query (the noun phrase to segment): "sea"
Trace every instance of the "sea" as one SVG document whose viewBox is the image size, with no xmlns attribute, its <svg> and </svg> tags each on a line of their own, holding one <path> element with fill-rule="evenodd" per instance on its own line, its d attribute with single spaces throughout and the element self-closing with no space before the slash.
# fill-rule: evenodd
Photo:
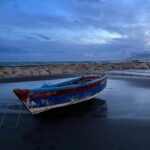
<svg viewBox="0 0 150 150">
<path fill-rule="evenodd" d="M 114 63 L 125 62 L 128 60 L 110 60 L 108 61 L 58 61 L 42 62 L 0 62 L 0 66 L 3 67 L 9 67 L 7 66 L 11 67 L 12 65 L 12 67 L 27 66 L 32 66 L 43 65 L 58 64 L 93 64 L 97 63 L 95 64 Z"/>
</svg>

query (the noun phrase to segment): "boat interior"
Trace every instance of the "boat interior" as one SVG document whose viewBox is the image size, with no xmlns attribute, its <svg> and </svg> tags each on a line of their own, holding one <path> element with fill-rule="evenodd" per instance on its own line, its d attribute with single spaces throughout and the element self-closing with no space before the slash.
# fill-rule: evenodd
<svg viewBox="0 0 150 150">
<path fill-rule="evenodd" d="M 61 84 L 58 86 L 63 86 L 61 85 L 66 86 L 78 84 L 82 84 L 83 83 L 92 81 L 97 79 L 101 77 L 99 76 L 80 76 L 82 77 L 78 79 L 71 82 L 63 83 L 65 84 Z"/>
<path fill-rule="evenodd" d="M 42 87 L 43 88 L 58 87 L 67 86 L 80 84 L 93 81 L 94 80 L 98 79 L 103 77 L 105 75 L 93 76 L 95 75 L 91 76 L 81 76 L 75 79 L 63 82 L 51 85 L 44 84 Z"/>
</svg>

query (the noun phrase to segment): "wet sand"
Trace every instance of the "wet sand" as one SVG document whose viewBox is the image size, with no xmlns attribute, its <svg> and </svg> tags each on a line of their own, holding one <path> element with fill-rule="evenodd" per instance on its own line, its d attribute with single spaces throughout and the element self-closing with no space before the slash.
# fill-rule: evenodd
<svg viewBox="0 0 150 150">
<path fill-rule="evenodd" d="M 85 103 L 79 104 L 74 106 L 51 111 L 42 115 L 35 117 L 32 116 L 24 109 L 21 114 L 21 118 L 19 124 L 17 128 L 12 128 L 8 126 L 15 126 L 17 117 L 17 113 L 10 113 L 6 114 L 6 119 L 4 123 L 2 128 L 0 128 L 0 147 L 3 149 L 29 149 L 38 150 L 43 149 L 56 150 L 60 149 L 69 150 L 85 149 L 90 150 L 92 149 L 97 150 L 134 150 L 132 149 L 141 150 L 145 150 L 149 149 L 150 145 L 149 141 L 150 129 L 150 91 L 149 93 L 150 85 L 150 79 L 146 78 L 112 77 L 108 79 L 108 84 L 106 89 L 100 94 L 98 98 Z M 14 95 L 8 94 L 15 85 L 20 87 L 25 86 L 27 87 L 32 86 L 36 86 L 40 85 L 44 81 L 34 81 L 32 82 L 4 83 L 0 85 L 4 86 L 3 87 L 3 91 L 0 91 L 1 98 L 0 99 L 1 103 L 3 103 L 5 99 L 7 102 L 11 101 L 18 102 Z M 5 113 L 1 113 L 0 121 L 4 114 Z"/>
</svg>

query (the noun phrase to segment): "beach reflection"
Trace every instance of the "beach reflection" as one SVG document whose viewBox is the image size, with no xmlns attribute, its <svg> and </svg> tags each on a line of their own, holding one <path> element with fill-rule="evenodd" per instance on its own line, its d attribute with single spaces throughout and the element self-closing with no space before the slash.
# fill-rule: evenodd
<svg viewBox="0 0 150 150">
<path fill-rule="evenodd" d="M 67 106 L 60 108 L 53 109 L 34 116 L 30 114 L 26 108 L 21 104 L 23 106 L 19 107 L 21 106 L 17 104 L 11 104 L 5 103 L 0 104 L 0 128 L 3 127 L 8 127 L 8 125 L 16 124 L 16 120 L 18 119 L 18 115 L 20 114 L 19 121 L 21 119 L 20 118 L 24 118 L 25 115 L 34 120 L 31 121 L 43 122 L 42 123 L 42 124 L 46 122 L 51 122 L 55 120 L 56 121 L 61 119 L 70 118 L 93 118 L 106 117 L 107 112 L 107 108 L 106 101 L 98 98 L 94 98 L 96 99 L 92 99 L 89 101 L 73 105 Z M 19 122 L 18 121 L 18 126 L 19 124 Z"/>
<path fill-rule="evenodd" d="M 55 109 L 42 113 L 38 115 L 36 115 L 36 118 L 44 119 L 45 118 L 46 120 L 54 118 L 68 118 L 77 117 L 81 118 L 94 117 L 106 117 L 107 113 L 106 114 L 107 110 L 107 106 L 106 101 L 98 98 L 94 98 L 96 99 L 92 99 L 89 101 L 73 105 L 60 108 Z"/>
</svg>

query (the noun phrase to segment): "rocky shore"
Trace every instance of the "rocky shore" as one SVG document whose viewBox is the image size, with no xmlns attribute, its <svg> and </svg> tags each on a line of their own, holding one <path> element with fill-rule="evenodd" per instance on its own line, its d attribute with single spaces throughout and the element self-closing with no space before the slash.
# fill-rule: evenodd
<svg viewBox="0 0 150 150">
<path fill-rule="evenodd" d="M 15 77 L 22 77 L 31 76 L 29 77 L 36 76 L 45 76 L 57 74 L 72 74 L 91 73 L 95 73 L 108 70 L 120 70 L 139 69 L 150 69 L 150 62 L 143 62 L 137 61 L 133 61 L 131 62 L 113 63 L 102 63 L 104 64 L 98 63 L 90 63 L 72 64 L 53 64 L 47 65 L 29 66 L 22 66 L 8 67 L 0 66 L 0 79 L 10 78 Z"/>
</svg>

